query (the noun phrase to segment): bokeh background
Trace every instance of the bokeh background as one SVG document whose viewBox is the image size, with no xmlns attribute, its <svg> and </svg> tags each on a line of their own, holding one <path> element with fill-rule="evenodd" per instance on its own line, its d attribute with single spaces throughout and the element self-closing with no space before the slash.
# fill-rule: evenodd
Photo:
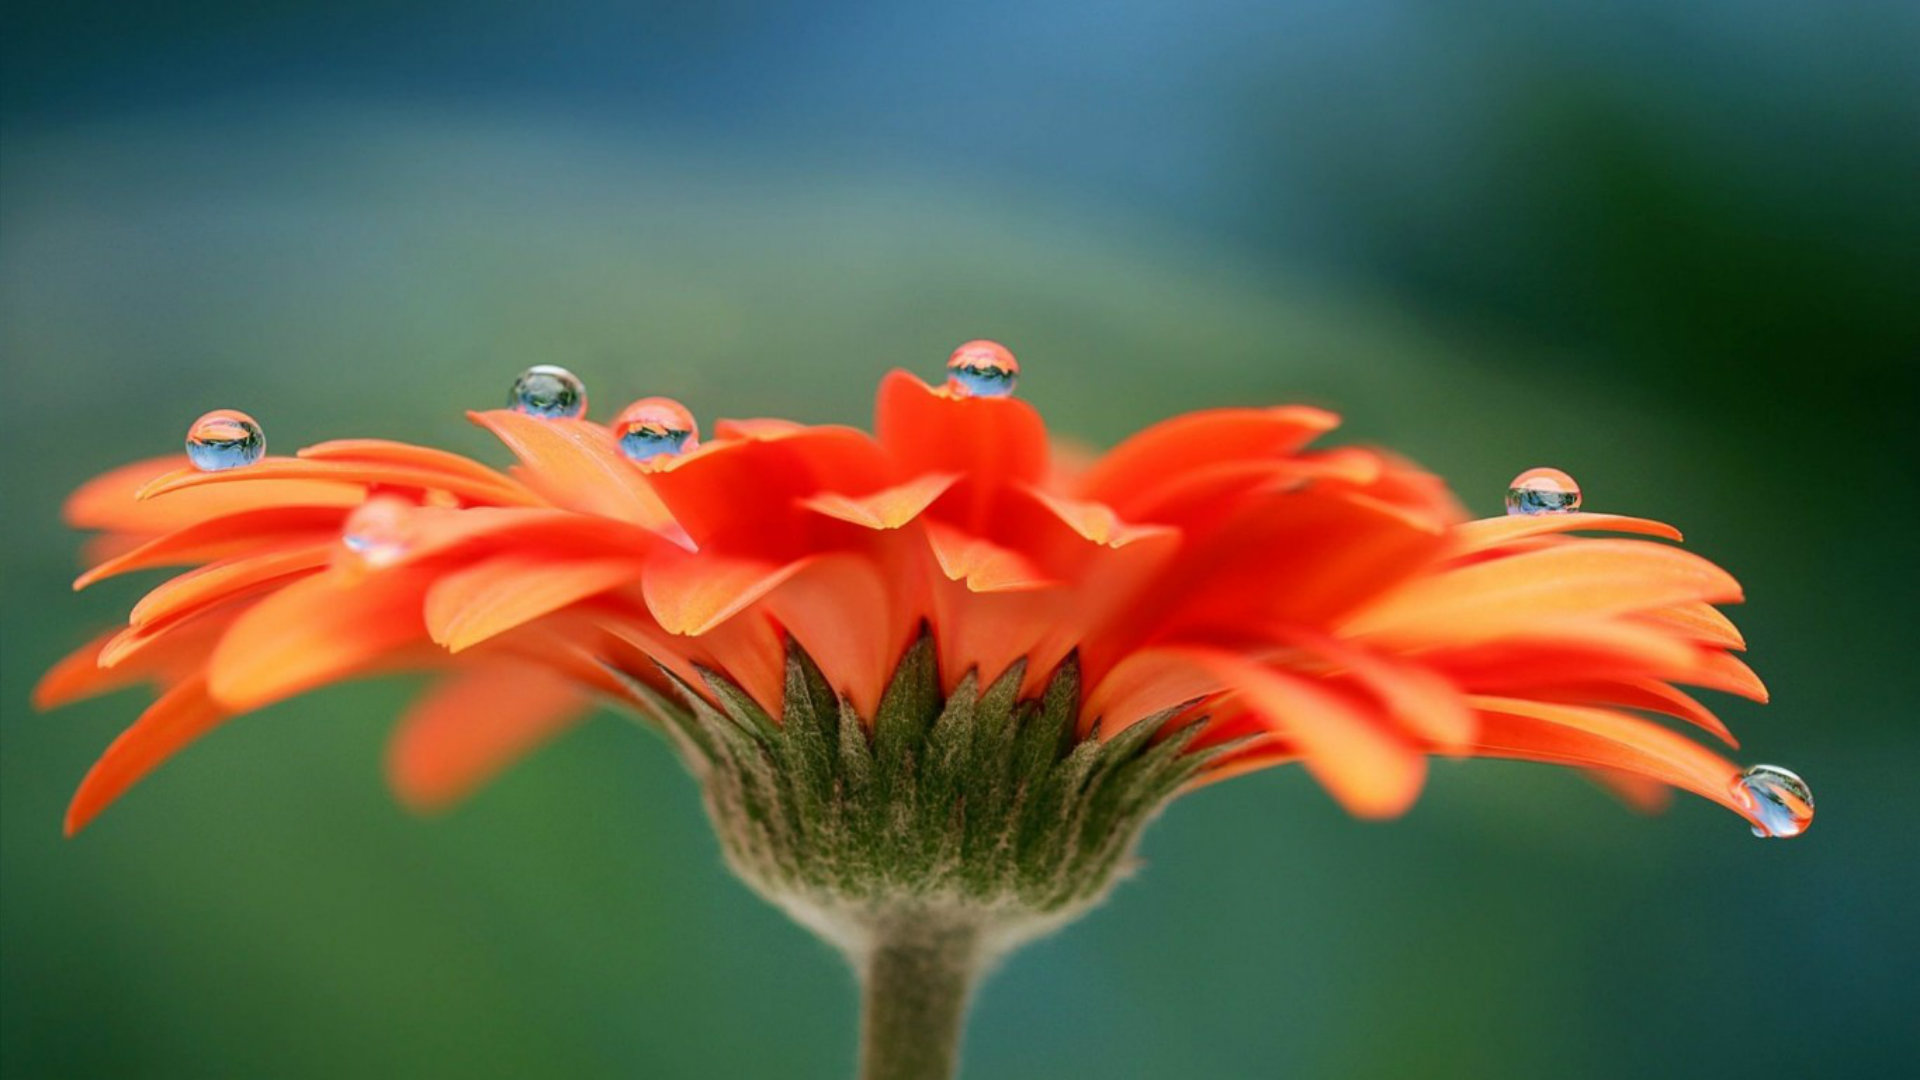
<svg viewBox="0 0 1920 1080">
<path fill-rule="evenodd" d="M 1904 0 L 1412 4 L 1390 0 L 994 0 L 922 7 L 869 0 L 543 3 L 26 1 L 0 15 L 0 447 L 4 447 L 4 688 L 0 705 L 0 1071 L 8 1077 L 843 1077 L 852 1068 L 855 995 L 839 960 L 725 875 L 691 785 L 660 742 L 609 715 L 550 748 L 444 820 L 410 819 L 381 790 L 380 741 L 412 685 L 396 679 L 329 691 L 238 721 L 167 767 L 73 843 L 59 839 L 61 807 L 92 758 L 142 706 L 137 693 L 37 716 L 26 701 L 39 670 L 126 610 L 139 582 L 69 595 L 77 542 L 57 522 L 61 494 L 103 467 L 170 448 L 204 408 L 248 408 L 281 450 L 343 434 L 391 435 L 500 457 L 460 420 L 531 362 L 566 363 L 588 379 L 600 412 L 641 393 L 673 393 L 703 413 L 864 422 L 877 375 L 898 364 L 932 375 L 955 342 L 988 335 L 1011 343 L 1028 369 L 1021 389 L 1061 431 L 1101 443 L 1181 408 L 1305 399 L 1344 411 L 1348 437 L 1388 442 L 1452 478 L 1470 507 L 1494 514 L 1507 478 L 1536 463 L 1568 468 L 1597 508 L 1669 519 L 1749 586 L 1741 621 L 1775 703 L 1720 702 L 1752 759 L 1798 768 L 1818 791 L 1820 822 L 1799 842 L 1757 842 L 1735 818 L 1690 799 L 1659 818 L 1636 817 L 1573 775 L 1518 764 L 1441 764 L 1417 809 L 1391 825 L 1352 822 L 1295 770 L 1224 784 L 1177 805 L 1146 837 L 1147 869 L 1097 914 L 1012 960 L 979 999 L 966 1055 L 971 1077 L 1890 1077 L 1920 1061 L 1920 730 L 1913 627 L 1920 280 L 1920 8 Z"/>
</svg>

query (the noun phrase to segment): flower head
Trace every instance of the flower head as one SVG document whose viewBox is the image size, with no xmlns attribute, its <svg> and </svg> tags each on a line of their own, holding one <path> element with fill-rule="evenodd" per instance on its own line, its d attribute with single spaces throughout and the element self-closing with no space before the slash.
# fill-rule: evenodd
<svg viewBox="0 0 1920 1080">
<path fill-rule="evenodd" d="M 228 718 L 332 682 L 401 669 L 434 672 L 434 685 L 402 718 L 387 759 L 399 795 L 420 807 L 447 805 L 579 719 L 598 695 L 749 713 L 777 729 L 793 719 L 796 655 L 843 719 L 837 730 L 870 740 L 915 655 L 935 704 L 1002 686 L 1009 717 L 1072 671 L 1069 727 L 1046 760 L 1123 738 L 1177 740 L 1186 787 L 1296 762 L 1356 815 L 1397 815 L 1417 796 L 1432 755 L 1520 758 L 1589 769 L 1638 802 L 1676 786 L 1721 803 L 1763 829 L 1780 817 L 1721 755 L 1651 716 L 1682 721 L 1732 745 L 1731 735 L 1681 684 L 1765 699 L 1761 683 L 1737 657 L 1742 638 L 1715 606 L 1740 601 L 1740 585 L 1660 523 L 1612 514 L 1555 512 L 1469 521 L 1440 480 L 1383 450 L 1316 446 L 1337 418 L 1311 407 L 1217 409 L 1169 419 L 1086 464 L 1054 455 L 1038 411 L 1008 393 L 1018 366 L 1004 347 L 975 341 L 954 354 L 951 380 L 937 388 L 897 371 L 881 383 L 875 432 L 766 419 L 721 421 L 703 443 L 689 413 L 664 398 L 635 402 L 610 429 L 573 414 L 586 394 L 565 372 L 539 371 L 537 391 L 566 405 L 472 413 L 518 460 L 506 473 L 443 451 L 379 440 L 347 439 L 212 472 L 176 456 L 129 465 L 85 485 L 68 503 L 72 523 L 102 532 L 81 585 L 138 569 L 190 566 L 143 597 L 123 629 L 93 642 L 47 674 L 37 694 L 45 706 L 144 680 L 162 693 L 82 781 L 67 822 L 76 831 L 161 762 Z"/>
</svg>

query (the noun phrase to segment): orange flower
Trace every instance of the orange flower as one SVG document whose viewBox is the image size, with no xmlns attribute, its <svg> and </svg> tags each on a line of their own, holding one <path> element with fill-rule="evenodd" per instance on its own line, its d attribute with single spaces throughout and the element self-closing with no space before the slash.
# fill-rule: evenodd
<svg viewBox="0 0 1920 1080">
<path fill-rule="evenodd" d="M 801 647 L 855 714 L 872 722 L 903 653 L 927 632 L 944 690 L 1016 671 L 1031 696 L 1072 656 L 1082 685 L 1078 737 L 1109 740 L 1148 716 L 1200 725 L 1188 748 L 1215 750 L 1195 784 L 1296 760 L 1356 815 L 1397 815 L 1417 796 L 1431 755 L 1521 758 L 1587 768 L 1638 802 L 1675 786 L 1717 801 L 1766 829 L 1771 820 L 1728 760 L 1644 713 L 1681 720 L 1733 745 L 1724 726 L 1677 683 L 1765 699 L 1761 683 L 1733 654 L 1743 641 L 1715 605 L 1740 601 L 1740 585 L 1659 523 L 1604 513 L 1556 513 L 1468 521 L 1440 480 L 1381 450 L 1309 447 L 1337 424 L 1333 414 L 1306 407 L 1219 409 L 1164 421 L 1088 464 L 1052 458 L 1042 418 L 1028 403 L 967 388 L 1013 377 L 1012 356 L 974 342 L 947 388 L 896 371 L 881 384 L 875 433 L 773 420 L 721 421 L 704 443 L 658 398 L 619 429 L 646 437 L 646 454 L 623 455 L 617 432 L 584 419 L 503 410 L 472 414 L 519 459 L 507 473 L 440 451 L 380 440 L 341 440 L 222 471 L 196 472 L 179 457 L 140 462 L 99 477 L 71 497 L 69 520 L 102 533 L 81 585 L 148 567 L 191 566 L 136 604 L 126 628 L 82 648 L 45 676 L 36 699 L 48 706 L 142 680 L 159 685 L 160 698 L 107 749 L 74 796 L 66 827 L 77 831 L 155 766 L 229 717 L 335 681 L 396 670 L 431 670 L 438 681 L 400 722 L 387 761 L 398 794 L 418 807 L 447 805 L 582 717 L 596 695 L 630 700 L 634 683 L 669 694 L 718 673 L 778 722 L 785 707 L 788 645 Z"/>
</svg>

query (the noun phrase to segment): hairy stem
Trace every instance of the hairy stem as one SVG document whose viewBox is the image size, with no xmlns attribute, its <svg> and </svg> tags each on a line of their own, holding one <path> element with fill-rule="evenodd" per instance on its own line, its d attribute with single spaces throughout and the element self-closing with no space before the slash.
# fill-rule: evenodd
<svg viewBox="0 0 1920 1080">
<path fill-rule="evenodd" d="M 949 1080 L 956 1075 L 962 1030 L 971 992 L 984 961 L 976 927 L 941 925 L 931 920 L 914 924 L 901 922 L 876 930 L 859 963 L 863 993 L 861 1080 Z"/>
</svg>

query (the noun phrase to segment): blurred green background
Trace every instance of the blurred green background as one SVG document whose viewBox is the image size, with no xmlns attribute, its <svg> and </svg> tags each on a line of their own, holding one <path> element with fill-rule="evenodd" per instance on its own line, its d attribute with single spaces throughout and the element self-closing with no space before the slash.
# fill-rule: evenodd
<svg viewBox="0 0 1920 1080">
<path fill-rule="evenodd" d="M 970 1077 L 1633 1077 L 1897 1075 L 1920 1058 L 1920 788 L 1913 622 L 1920 291 L 1920 9 L 1906 2 L 1473 3 L 994 0 L 928 9 L 872 2 L 171 4 L 9 4 L 0 23 L 0 443 L 6 459 L 0 770 L 0 1072 L 9 1077 L 844 1077 L 853 1064 L 854 990 L 838 959 L 726 876 L 690 783 L 660 742 L 609 715 L 544 751 L 444 820 L 410 819 L 381 790 L 380 741 L 413 685 L 397 679 L 332 690 L 237 721 L 160 772 L 73 843 L 59 839 L 62 806 L 90 761 L 143 704 L 131 693 L 40 716 L 26 702 L 36 674 L 132 603 L 139 581 L 70 595 L 76 542 L 56 521 L 62 493 L 106 466 L 175 447 L 189 419 L 215 405 L 253 411 L 279 451 L 342 434 L 394 436 L 501 458 L 459 415 L 497 402 L 521 366 L 562 362 L 587 377 L 600 414 L 643 392 L 679 395 L 701 413 L 865 422 L 877 375 L 898 364 L 932 375 L 955 342 L 991 335 L 1022 356 L 1024 395 L 1062 432 L 1100 442 L 1187 407 L 1306 400 L 1344 411 L 1348 437 L 1389 443 L 1445 474 L 1483 514 L 1522 467 L 1552 463 L 1582 480 L 1590 507 L 1669 519 L 1749 587 L 1740 619 L 1775 704 L 1720 701 L 1750 760 L 1790 765 L 1814 784 L 1821 818 L 1804 840 L 1764 843 L 1698 800 L 1643 819 L 1570 774 L 1517 764 L 1441 764 L 1416 810 L 1390 825 L 1352 822 L 1295 770 L 1219 785 L 1177 805 L 1146 837 L 1147 869 L 1091 917 L 1013 959 L 979 999 L 966 1054 Z"/>
</svg>

